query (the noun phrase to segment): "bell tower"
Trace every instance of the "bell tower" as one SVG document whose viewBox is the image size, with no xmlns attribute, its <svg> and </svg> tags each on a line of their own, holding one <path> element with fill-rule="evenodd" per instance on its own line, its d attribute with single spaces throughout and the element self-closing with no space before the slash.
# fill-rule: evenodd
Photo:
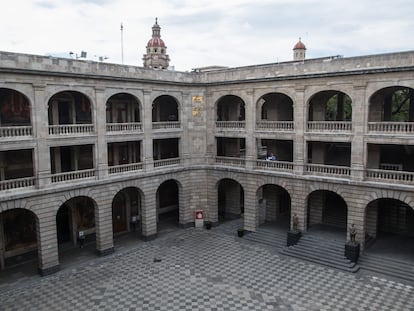
<svg viewBox="0 0 414 311">
<path fill-rule="evenodd" d="M 293 48 L 293 59 L 294 61 L 301 60 L 305 60 L 306 56 L 306 49 L 305 45 L 301 42 L 301 38 L 299 38 L 299 40 L 295 45 Z"/>
<path fill-rule="evenodd" d="M 168 69 L 170 60 L 169 55 L 166 54 L 167 48 L 164 42 L 161 38 L 160 32 L 161 28 L 158 24 L 158 21 L 156 17 L 155 22 L 152 28 L 152 38 L 148 42 L 146 48 L 146 53 L 143 57 L 143 64 L 145 68 L 160 69 Z"/>
</svg>

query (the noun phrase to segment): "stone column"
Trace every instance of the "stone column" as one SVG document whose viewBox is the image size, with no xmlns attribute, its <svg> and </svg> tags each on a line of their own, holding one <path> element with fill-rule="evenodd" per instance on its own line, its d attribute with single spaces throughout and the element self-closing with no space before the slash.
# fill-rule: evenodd
<svg viewBox="0 0 414 311">
<path fill-rule="evenodd" d="M 34 85 L 34 102 L 31 108 L 33 110 L 32 115 L 32 119 L 33 135 L 36 140 L 36 148 L 33 155 L 34 167 L 34 172 L 37 179 L 37 188 L 46 188 L 51 182 L 51 177 L 50 179 L 51 170 L 50 149 L 47 143 L 48 133 L 48 113 L 47 104 L 45 101 L 45 85 Z"/>
<path fill-rule="evenodd" d="M 179 156 L 181 159 L 183 166 L 187 166 L 191 164 L 191 146 L 189 136 L 190 136 L 189 129 L 189 117 L 191 114 L 191 97 L 189 93 L 183 91 L 182 95 L 181 110 L 181 116 L 180 120 L 181 124 L 182 132 L 179 144 Z"/>
<path fill-rule="evenodd" d="M 365 93 L 366 85 L 355 85 L 353 92 L 352 113 L 352 130 L 351 159 L 351 178 L 355 180 L 362 181 L 364 178 L 364 166 L 366 155 L 367 150 L 366 146 L 364 142 L 364 133 L 366 132 L 368 121 L 368 117 L 369 105 L 365 101 Z"/>
<path fill-rule="evenodd" d="M 247 93 L 248 101 L 245 105 L 245 113 L 246 139 L 245 143 L 246 151 L 246 168 L 251 169 L 255 166 L 255 161 L 257 157 L 257 151 L 255 137 L 255 132 L 256 112 L 254 100 L 254 93 L 253 89 L 249 89 L 246 93 Z"/>
<path fill-rule="evenodd" d="M 152 108 L 151 95 L 151 91 L 145 90 L 144 89 L 143 96 L 142 122 L 144 134 L 144 139 L 142 143 L 143 153 L 143 157 L 142 161 L 144 165 L 144 170 L 149 171 L 153 170 L 153 151 L 152 128 Z"/>
<path fill-rule="evenodd" d="M 39 274 L 43 276 L 51 274 L 56 272 L 60 270 L 58 255 L 58 244 L 57 237 L 56 218 L 52 208 L 49 206 L 43 210 L 52 212 L 42 213 L 42 217 L 37 218 L 36 224 L 37 226 L 37 235 L 38 257 L 38 268 Z"/>
<path fill-rule="evenodd" d="M 147 241 L 151 240 L 157 237 L 157 212 L 156 205 L 157 207 L 156 196 L 156 189 L 153 187 L 149 187 L 143 190 L 145 194 L 144 199 L 145 203 L 142 206 L 141 213 L 142 211 L 142 235 L 144 240 Z"/>
<path fill-rule="evenodd" d="M 306 150 L 306 142 L 304 138 L 304 132 L 306 131 L 307 117 L 307 109 L 304 96 L 305 88 L 297 88 L 294 100 L 293 108 L 294 112 L 294 134 L 293 151 L 294 173 L 298 175 L 303 175 L 304 171 L 304 167 L 307 156 L 305 154 Z"/>
<path fill-rule="evenodd" d="M 113 238 L 112 215 L 111 197 L 107 199 L 97 202 L 97 206 L 95 206 L 96 245 L 96 250 L 100 256 L 104 256 L 110 254 L 114 252 Z"/>
<path fill-rule="evenodd" d="M 104 101 L 104 89 L 95 88 L 95 130 L 97 137 L 97 144 L 95 148 L 95 159 L 94 163 L 95 167 L 98 171 L 98 179 L 104 179 L 108 174 L 108 156 L 107 152 L 106 131 L 106 104 Z"/>
<path fill-rule="evenodd" d="M 246 184 L 244 188 L 244 229 L 248 231 L 253 231 L 253 232 L 257 230 L 257 225 L 259 221 L 258 219 L 259 217 L 258 201 L 256 198 L 256 192 L 255 183 L 250 184 Z"/>
</svg>

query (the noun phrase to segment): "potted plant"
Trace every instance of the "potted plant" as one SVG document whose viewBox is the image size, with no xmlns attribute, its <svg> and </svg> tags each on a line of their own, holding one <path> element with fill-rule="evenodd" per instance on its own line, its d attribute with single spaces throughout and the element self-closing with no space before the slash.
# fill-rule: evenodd
<svg viewBox="0 0 414 311">
<path fill-rule="evenodd" d="M 239 237 L 243 237 L 243 236 L 245 232 L 244 228 L 238 228 L 237 233 Z"/>
<path fill-rule="evenodd" d="M 208 230 L 210 230 L 212 226 L 212 222 L 209 220 L 205 220 L 207 221 L 204 221 L 205 228 Z"/>
</svg>

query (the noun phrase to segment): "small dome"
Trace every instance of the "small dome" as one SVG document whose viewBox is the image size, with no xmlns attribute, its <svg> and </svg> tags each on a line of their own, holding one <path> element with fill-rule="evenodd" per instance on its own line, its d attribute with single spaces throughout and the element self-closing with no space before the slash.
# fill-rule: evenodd
<svg viewBox="0 0 414 311">
<path fill-rule="evenodd" d="M 300 37 L 298 42 L 297 42 L 293 48 L 293 50 L 299 49 L 303 49 L 307 50 L 306 49 L 305 45 L 301 42 L 301 38 Z"/>
<path fill-rule="evenodd" d="M 150 39 L 147 44 L 147 48 L 150 47 L 165 47 L 165 44 L 163 40 L 158 37 L 154 37 Z"/>
</svg>

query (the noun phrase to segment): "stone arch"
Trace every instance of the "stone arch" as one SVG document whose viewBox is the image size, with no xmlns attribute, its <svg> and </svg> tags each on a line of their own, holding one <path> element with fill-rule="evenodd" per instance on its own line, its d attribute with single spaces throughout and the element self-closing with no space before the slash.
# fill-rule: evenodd
<svg viewBox="0 0 414 311">
<path fill-rule="evenodd" d="M 369 96 L 368 122 L 414 122 L 414 89 L 409 86 L 405 86 L 402 84 L 397 84 L 399 85 L 384 86 L 373 91 Z"/>
<path fill-rule="evenodd" d="M 107 96 L 105 101 L 106 109 L 106 123 L 117 123 L 138 122 L 142 122 L 142 101 L 135 95 L 128 92 L 114 92 L 111 96 Z M 120 101 L 118 109 L 124 111 L 120 113 L 118 111 L 117 117 L 112 117 L 113 110 L 108 113 L 108 108 L 116 109 L 112 105 L 111 100 Z M 117 121 L 121 118 L 126 121 L 119 122 Z M 134 105 L 136 105 L 137 112 L 136 113 Z M 127 121 L 127 119 L 131 119 L 131 121 Z M 108 107 L 109 104 L 112 107 Z"/>
<path fill-rule="evenodd" d="M 230 178 L 223 178 L 218 181 L 216 185 L 217 191 L 217 200 L 218 220 L 221 221 L 236 219 L 241 217 L 244 213 L 244 204 L 245 200 L 244 193 L 244 189 L 242 185 L 234 179 Z"/>
<path fill-rule="evenodd" d="M 56 220 L 57 237 L 58 243 L 64 243 L 68 242 L 70 245 L 75 246 L 79 244 L 82 248 L 85 241 L 90 242 L 95 242 L 96 237 L 95 237 L 97 229 L 96 221 L 98 212 L 98 205 L 96 201 L 89 196 L 80 195 L 71 196 L 71 197 L 61 203 L 56 212 L 55 220 Z"/>
<path fill-rule="evenodd" d="M 49 97 L 47 101 L 48 119 L 49 125 L 68 124 L 94 124 L 94 102 L 91 97 L 85 93 L 78 90 L 63 89 L 57 92 L 56 92 Z M 59 103 L 58 100 L 62 100 Z"/>
<path fill-rule="evenodd" d="M 3 251 L 0 254 L 0 270 L 3 270 L 5 267 L 22 263 L 33 258 L 40 257 L 40 250 L 38 246 L 40 241 L 40 235 L 39 218 L 31 209 L 14 207 L 0 211 L 0 220 L 3 233 L 0 237 L 2 239 L 0 243 L 3 247 Z"/>
<path fill-rule="evenodd" d="M 117 234 L 132 231 L 136 231 L 140 232 L 142 227 L 142 192 L 139 188 L 132 186 L 128 187 L 125 187 L 116 193 L 112 200 L 111 207 L 112 214 L 112 218 L 113 234 Z"/>
<path fill-rule="evenodd" d="M 343 230 L 347 230 L 348 210 L 349 210 L 348 205 L 343 196 L 337 192 L 328 189 L 330 187 L 322 187 L 308 193 L 306 201 L 307 201 L 307 219 L 306 223 L 308 229 L 313 226 L 334 227 Z"/>
<path fill-rule="evenodd" d="M 152 122 L 178 121 L 182 120 L 181 119 L 181 107 L 179 100 L 175 96 L 168 94 L 162 94 L 155 97 L 152 101 Z M 168 110 L 166 107 L 167 104 Z M 160 106 L 163 105 L 164 107 Z"/>
<path fill-rule="evenodd" d="M 307 121 L 352 121 L 352 117 L 353 101 L 351 97 L 346 92 L 336 89 L 322 89 L 315 92 L 306 100 L 307 114 Z"/>
<path fill-rule="evenodd" d="M 292 98 L 288 95 L 284 93 L 280 92 L 269 92 L 260 96 L 256 103 L 257 118 L 258 120 L 279 121 L 294 121 L 294 102 Z"/>
<path fill-rule="evenodd" d="M 161 179 L 156 189 L 156 213 L 159 226 L 161 231 L 162 230 L 169 227 L 172 225 L 175 227 L 182 223 L 184 214 L 183 209 L 183 188 L 181 182 L 174 178 L 166 178 L 166 176 L 162 176 L 165 177 Z"/>
<path fill-rule="evenodd" d="M 228 94 L 229 95 L 224 95 L 217 99 L 215 103 L 216 119 L 218 121 L 245 121 L 246 117 L 246 103 L 241 97 L 236 95 Z"/>
<path fill-rule="evenodd" d="M 18 90 L 12 88 L 0 86 L 0 126 L 28 126 L 32 125 L 33 113 L 33 103 L 26 94 Z"/>
<path fill-rule="evenodd" d="M 266 183 L 257 188 L 256 195 L 256 200 L 258 203 L 258 226 L 262 225 L 268 222 L 272 223 L 274 226 L 286 229 L 287 230 L 289 229 L 291 214 L 291 197 L 287 189 L 275 183 Z"/>
</svg>

